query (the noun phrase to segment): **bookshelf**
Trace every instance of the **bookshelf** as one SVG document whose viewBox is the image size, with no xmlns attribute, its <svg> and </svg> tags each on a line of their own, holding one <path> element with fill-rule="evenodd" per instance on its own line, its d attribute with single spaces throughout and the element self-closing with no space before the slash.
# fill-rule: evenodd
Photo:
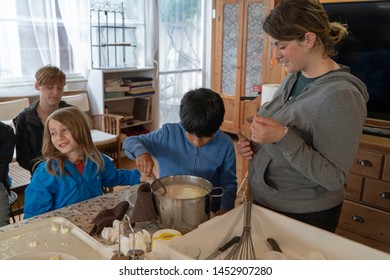
<svg viewBox="0 0 390 280">
<path fill-rule="evenodd" d="M 88 91 L 92 113 L 95 114 L 109 113 L 121 115 L 123 119 L 121 123 L 121 127 L 124 133 L 128 132 L 133 127 L 137 130 L 139 126 L 143 126 L 146 130 L 151 131 L 157 128 L 158 124 L 158 108 L 158 100 L 156 86 L 154 79 L 154 68 L 150 67 L 144 68 L 114 69 L 92 69 L 89 74 L 88 81 Z M 132 89 L 146 86 L 137 84 L 131 85 L 130 80 L 139 80 L 146 79 L 150 81 L 148 85 L 149 88 L 135 94 L 131 93 Z M 126 84 L 122 81 L 127 80 Z M 117 92 L 114 87 L 118 88 Z"/>
</svg>

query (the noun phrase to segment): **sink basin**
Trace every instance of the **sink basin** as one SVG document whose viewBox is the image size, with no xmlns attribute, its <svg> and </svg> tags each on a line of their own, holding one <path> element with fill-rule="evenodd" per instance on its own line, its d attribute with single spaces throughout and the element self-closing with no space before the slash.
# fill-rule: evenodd
<svg viewBox="0 0 390 280">
<path fill-rule="evenodd" d="M 73 255 L 67 253 L 54 251 L 48 251 L 44 252 L 33 252 L 21 254 L 9 258 L 9 260 L 76 260 L 80 259 Z"/>
<path fill-rule="evenodd" d="M 106 260 L 110 259 L 114 253 L 105 246 L 101 244 L 88 234 L 66 219 L 61 217 L 53 217 L 25 225 L 1 233 L 0 238 L 0 259 L 37 260 L 61 259 L 68 260 Z"/>
</svg>

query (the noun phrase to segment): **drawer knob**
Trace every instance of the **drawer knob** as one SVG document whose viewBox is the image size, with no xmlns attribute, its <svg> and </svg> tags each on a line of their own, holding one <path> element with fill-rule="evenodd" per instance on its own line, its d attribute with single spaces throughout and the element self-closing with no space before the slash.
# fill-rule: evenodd
<svg viewBox="0 0 390 280">
<path fill-rule="evenodd" d="M 361 216 L 355 215 L 353 217 L 352 215 L 352 220 L 359 223 L 364 223 L 364 220 Z"/>
<path fill-rule="evenodd" d="M 366 167 L 371 167 L 374 165 L 368 160 L 361 160 L 360 159 L 359 164 Z"/>
<path fill-rule="evenodd" d="M 381 192 L 380 195 L 381 198 L 390 199 L 390 193 L 388 192 Z"/>
</svg>

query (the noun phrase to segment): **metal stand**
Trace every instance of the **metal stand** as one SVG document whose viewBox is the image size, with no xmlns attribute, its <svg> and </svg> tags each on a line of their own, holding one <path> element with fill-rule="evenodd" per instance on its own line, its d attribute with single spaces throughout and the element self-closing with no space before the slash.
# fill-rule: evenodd
<svg viewBox="0 0 390 280">
<path fill-rule="evenodd" d="M 91 53 L 92 69 L 99 69 L 128 68 L 137 66 L 136 48 L 137 46 L 136 31 L 137 27 L 126 24 L 124 13 L 124 7 L 123 2 L 116 5 L 112 4 L 108 1 L 103 2 L 91 2 L 90 15 Z"/>
</svg>

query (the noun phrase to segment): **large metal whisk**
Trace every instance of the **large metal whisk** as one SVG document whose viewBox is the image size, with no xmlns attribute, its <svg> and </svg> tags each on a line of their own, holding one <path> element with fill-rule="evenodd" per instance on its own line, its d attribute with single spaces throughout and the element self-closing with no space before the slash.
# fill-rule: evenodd
<svg viewBox="0 0 390 280">
<path fill-rule="evenodd" d="M 125 220 L 126 219 L 128 220 L 129 226 L 134 234 L 133 228 L 131 226 L 130 222 L 130 218 L 126 215 L 124 215 L 124 217 L 120 223 L 118 227 L 118 249 L 117 253 L 114 254 L 111 259 L 116 260 L 128 260 L 128 257 L 124 254 L 122 253 L 121 242 L 122 230 L 125 230 L 122 228 Z M 134 240 L 134 235 L 133 238 L 133 249 L 135 246 Z"/>
<path fill-rule="evenodd" d="M 252 202 L 246 199 L 244 202 L 244 218 L 243 229 L 240 241 L 234 246 L 225 259 L 230 260 L 256 260 L 256 257 L 251 235 L 251 216 Z"/>
<path fill-rule="evenodd" d="M 131 224 L 130 217 L 126 214 L 125 214 L 123 219 L 124 220 L 122 221 L 127 220 L 128 224 L 129 229 L 130 228 L 132 235 L 132 248 L 131 252 L 132 252 L 134 258 L 135 250 L 135 232 Z"/>
</svg>

